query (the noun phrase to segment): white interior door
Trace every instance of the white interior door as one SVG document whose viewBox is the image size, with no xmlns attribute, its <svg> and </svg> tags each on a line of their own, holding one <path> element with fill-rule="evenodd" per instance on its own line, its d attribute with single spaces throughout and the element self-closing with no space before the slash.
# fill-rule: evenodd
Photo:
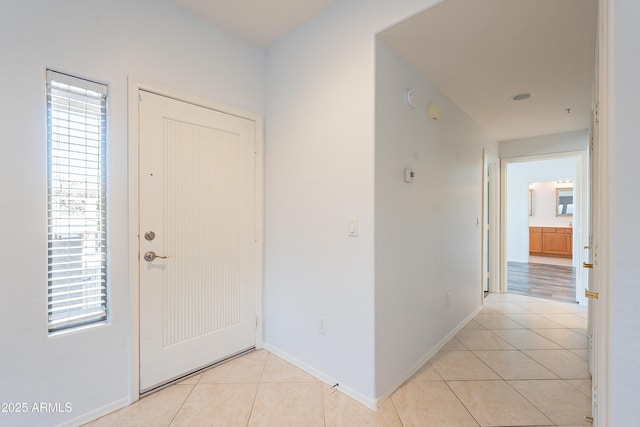
<svg viewBox="0 0 640 427">
<path fill-rule="evenodd" d="M 490 237 L 491 229 L 490 215 L 492 208 L 490 201 L 492 196 L 491 191 L 491 183 L 490 168 L 487 157 L 485 152 L 484 159 L 484 174 L 483 217 L 483 287 L 484 297 L 490 290 L 490 286 L 491 274 L 490 270 L 491 260 L 491 241 Z"/>
<path fill-rule="evenodd" d="M 255 346 L 256 341 L 257 283 L 256 204 L 256 125 L 253 121 L 140 90 L 139 113 L 139 155 L 140 345 L 140 391 L 144 392 L 194 370 Z"/>
<path fill-rule="evenodd" d="M 484 292 L 500 293 L 500 253 L 499 248 L 500 242 L 499 237 L 500 231 L 499 216 L 500 208 L 499 187 L 500 183 L 499 174 L 499 159 L 491 153 L 485 151 L 484 156 L 484 173 L 483 184 L 484 188 L 483 199 L 483 288 Z"/>
</svg>

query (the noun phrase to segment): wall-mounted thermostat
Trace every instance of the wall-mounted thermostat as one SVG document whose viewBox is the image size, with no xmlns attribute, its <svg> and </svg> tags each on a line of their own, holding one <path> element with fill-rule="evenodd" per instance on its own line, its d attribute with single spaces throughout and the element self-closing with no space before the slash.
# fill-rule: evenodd
<svg viewBox="0 0 640 427">
<path fill-rule="evenodd" d="M 415 179 L 415 170 L 409 168 L 405 168 L 404 171 L 404 181 L 408 183 L 414 183 Z"/>
</svg>

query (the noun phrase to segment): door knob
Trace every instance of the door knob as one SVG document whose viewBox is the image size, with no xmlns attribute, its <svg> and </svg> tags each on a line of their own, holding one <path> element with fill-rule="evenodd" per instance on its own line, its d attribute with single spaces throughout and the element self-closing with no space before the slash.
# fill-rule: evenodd
<svg viewBox="0 0 640 427">
<path fill-rule="evenodd" d="M 152 261 L 157 258 L 166 259 L 169 257 L 167 256 L 161 256 L 157 255 L 154 251 L 149 251 L 144 254 L 144 259 L 149 262 Z"/>
<path fill-rule="evenodd" d="M 583 268 L 593 269 L 593 264 L 589 263 L 583 262 Z"/>
</svg>

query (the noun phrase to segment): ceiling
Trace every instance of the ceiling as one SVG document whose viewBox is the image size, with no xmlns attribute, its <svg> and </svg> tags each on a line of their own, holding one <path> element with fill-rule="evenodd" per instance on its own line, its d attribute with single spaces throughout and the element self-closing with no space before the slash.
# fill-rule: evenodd
<svg viewBox="0 0 640 427">
<path fill-rule="evenodd" d="M 499 141 L 585 129 L 589 127 L 596 33 L 597 0 L 448 0 L 382 32 L 380 38 L 416 69 Z M 333 4 L 337 0 L 172 0 L 176 4 L 261 47 L 266 47 L 283 37 L 314 15 Z M 530 99 L 519 102 L 511 101 L 510 96 L 524 92 L 534 93 Z"/>
<path fill-rule="evenodd" d="M 334 0 L 170 0 L 180 6 L 200 16 L 222 28 L 241 37 L 250 42 L 261 47 L 266 47 L 283 37 L 310 18 L 336 1 Z"/>
<path fill-rule="evenodd" d="M 484 127 L 499 141 L 589 128 L 595 59 L 597 1 L 592 0 L 448 0 L 381 33 L 380 37 L 469 115 Z M 514 102 L 509 97 L 524 92 L 534 93 L 532 97 L 524 101 Z"/>
</svg>

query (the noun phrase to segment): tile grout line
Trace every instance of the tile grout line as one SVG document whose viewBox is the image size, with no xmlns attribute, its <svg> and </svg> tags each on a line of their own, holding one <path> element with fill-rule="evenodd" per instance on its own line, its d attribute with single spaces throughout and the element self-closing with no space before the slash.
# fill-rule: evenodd
<svg viewBox="0 0 640 427">
<path fill-rule="evenodd" d="M 245 426 L 248 427 L 249 424 L 255 408 L 255 404 L 257 399 L 257 395 L 259 390 L 260 383 L 257 383 L 256 386 L 256 390 L 253 399 L 251 409 L 247 418 Z"/>
<path fill-rule="evenodd" d="M 433 363 L 431 365 L 443 382 L 455 397 L 465 409 L 474 420 L 479 427 L 481 424 L 471 412 L 469 409 L 451 387 L 448 382 Z M 476 357 L 472 350 L 469 349 L 461 351 L 468 351 Z M 398 411 L 398 419 L 399 417 L 402 425 L 403 424 Z M 483 364 L 485 362 L 478 358 Z M 494 371 L 490 367 L 486 366 L 492 371 Z M 439 380 L 434 382 L 440 382 Z M 472 380 L 466 380 L 469 381 L 474 381 Z M 496 373 L 496 375 L 501 376 Z M 395 409 L 395 403 L 394 406 Z"/>
<path fill-rule="evenodd" d="M 180 412 L 186 402 L 195 389 L 196 385 L 201 380 L 199 379 L 197 383 L 192 385 L 191 389 L 177 410 L 166 426 L 171 427 L 177 416 Z M 178 385 L 177 383 L 173 386 Z"/>
<path fill-rule="evenodd" d="M 471 411 L 464 403 L 454 390 L 450 386 L 448 381 L 444 380 L 444 384 L 445 383 L 447 387 L 465 409 L 474 420 L 477 424 L 479 426 L 483 426 L 480 422 L 474 415 Z"/>
<path fill-rule="evenodd" d="M 323 423 L 324 427 L 327 427 L 326 416 L 326 412 L 324 390 L 324 383 L 322 383 L 320 384 L 321 392 L 321 401 L 322 407 L 321 405 L 322 411 Z"/>
<path fill-rule="evenodd" d="M 267 351 L 267 356 L 265 359 L 265 361 L 261 371 L 260 376 L 257 383 L 256 384 L 256 388 L 251 409 L 247 418 L 246 425 L 248 427 L 251 421 L 251 419 L 254 413 L 256 401 L 257 401 L 257 397 L 264 374 L 268 360 L 272 353 L 268 352 Z M 267 350 L 262 350 L 265 351 Z"/>
<path fill-rule="evenodd" d="M 507 381 L 504 382 L 509 385 L 512 389 L 526 401 L 530 404 L 544 416 L 549 421 L 552 423 L 552 426 L 557 426 L 558 424 L 553 420 L 544 412 L 537 406 L 521 393 L 511 384 Z M 558 381 L 556 380 L 547 380 L 550 381 Z M 534 381 L 532 380 L 524 380 L 527 381 Z M 512 380 L 515 381 L 517 380 Z"/>
<path fill-rule="evenodd" d="M 577 381 L 578 380 L 588 380 L 586 379 L 563 379 L 565 382 L 576 390 L 581 393 L 584 394 L 583 391 L 576 386 L 569 382 L 571 380 Z M 591 393 L 590 393 L 586 396 L 591 397 Z"/>
<path fill-rule="evenodd" d="M 404 427 L 404 423 L 401 418 L 400 413 L 397 408 L 393 399 L 393 392 L 388 398 L 391 402 L 391 404 L 400 423 L 401 427 Z"/>
</svg>

